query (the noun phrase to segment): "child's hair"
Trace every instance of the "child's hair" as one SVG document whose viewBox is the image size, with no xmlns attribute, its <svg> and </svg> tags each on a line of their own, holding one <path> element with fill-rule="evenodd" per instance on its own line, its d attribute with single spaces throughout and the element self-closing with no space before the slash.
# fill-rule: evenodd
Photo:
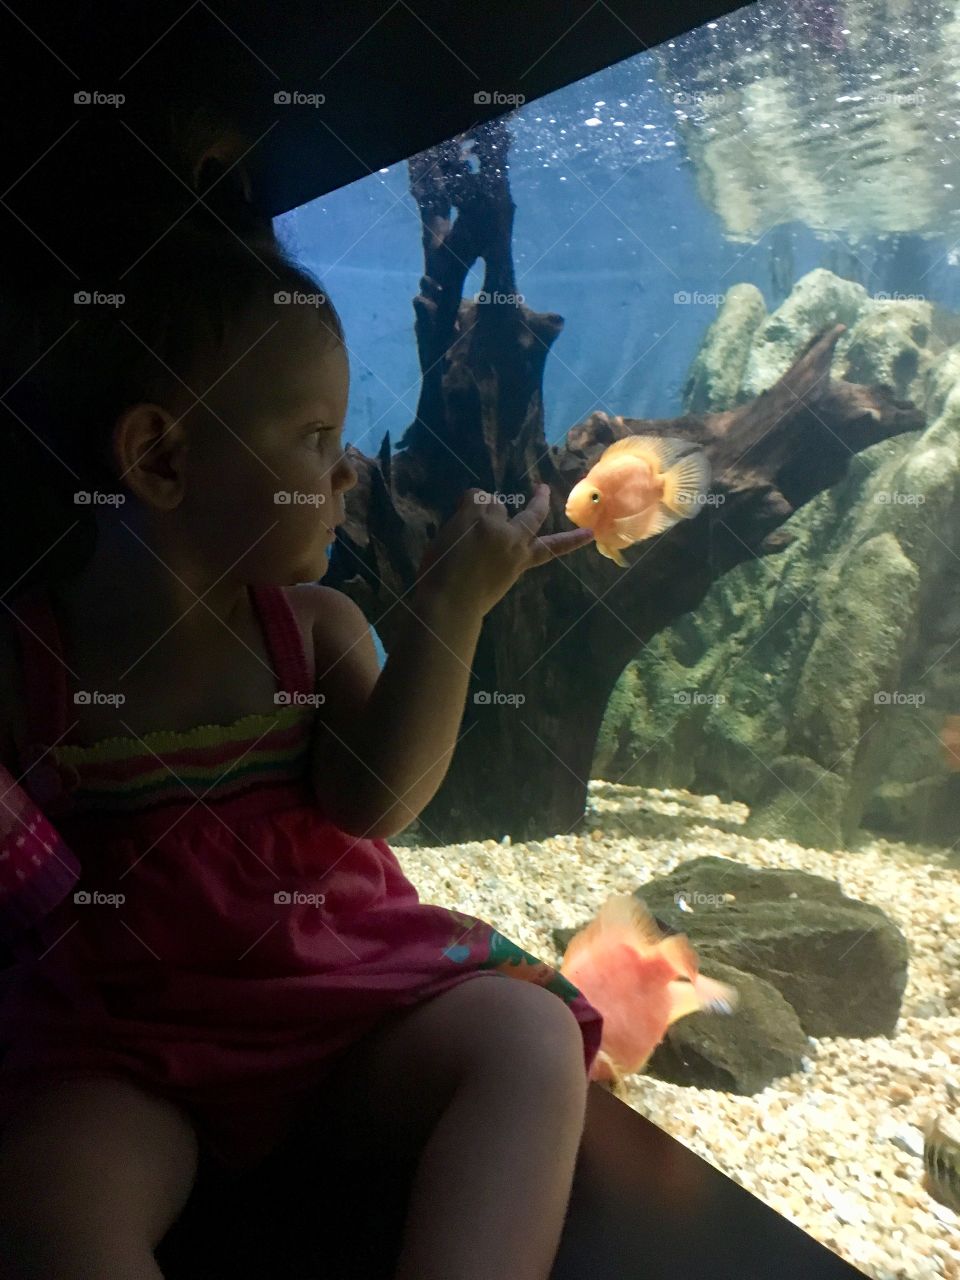
<svg viewBox="0 0 960 1280">
<path fill-rule="evenodd" d="M 0 599 L 14 596 L 37 581 L 48 582 L 79 569 L 93 550 L 96 530 L 93 505 L 75 501 L 77 491 L 117 491 L 121 484 L 111 456 L 112 431 L 122 409 L 142 401 L 167 406 L 175 393 L 202 396 L 221 371 L 215 363 L 229 342 L 232 324 L 245 313 L 268 314 L 277 294 L 315 295 L 318 321 L 333 343 L 344 341 L 339 317 L 314 275 L 296 263 L 273 237 L 243 240 L 230 232 L 184 221 L 162 237 L 122 279 L 97 280 L 83 286 L 40 266 L 31 277 L 20 263 L 0 275 Z M 74 295 L 95 291 L 101 296 L 85 303 Z"/>
</svg>

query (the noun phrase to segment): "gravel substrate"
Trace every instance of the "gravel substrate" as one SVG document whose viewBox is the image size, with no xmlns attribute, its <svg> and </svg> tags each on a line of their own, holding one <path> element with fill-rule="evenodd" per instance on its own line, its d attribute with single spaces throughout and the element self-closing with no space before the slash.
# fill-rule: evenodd
<svg viewBox="0 0 960 1280">
<path fill-rule="evenodd" d="M 809 1070 L 788 1076 L 753 1097 L 672 1085 L 644 1075 L 628 1078 L 628 1103 L 875 1280 L 960 1280 L 960 1218 L 923 1189 L 918 1131 L 931 1111 L 960 1113 L 960 860 L 942 850 L 874 840 L 851 852 L 809 849 L 786 840 L 751 839 L 739 833 L 748 809 L 713 797 L 591 782 L 587 821 L 580 832 L 522 844 L 490 840 L 436 848 L 417 842 L 427 835 L 408 832 L 390 844 L 421 897 L 478 916 L 547 963 L 560 962 L 550 930 L 581 925 L 611 892 L 626 892 L 696 856 L 724 856 L 758 867 L 800 869 L 837 880 L 846 894 L 879 905 L 905 933 L 910 947 L 909 977 L 895 1039 L 811 1041 Z"/>
</svg>

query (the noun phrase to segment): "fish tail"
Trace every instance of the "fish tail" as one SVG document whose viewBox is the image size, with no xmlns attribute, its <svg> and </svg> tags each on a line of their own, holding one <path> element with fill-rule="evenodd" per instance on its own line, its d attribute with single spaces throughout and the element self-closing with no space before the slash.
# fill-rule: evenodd
<svg viewBox="0 0 960 1280">
<path fill-rule="evenodd" d="M 703 498 L 709 490 L 711 475 L 710 465 L 702 449 L 681 458 L 665 472 L 663 478 L 664 488 L 661 501 L 670 511 L 683 518 L 693 518 L 700 512 Z"/>
<path fill-rule="evenodd" d="M 724 983 L 699 975 L 693 981 L 694 990 L 700 1002 L 701 1010 L 717 1013 L 730 1014 L 735 1010 L 739 1002 L 739 994 L 736 988 Z"/>
</svg>

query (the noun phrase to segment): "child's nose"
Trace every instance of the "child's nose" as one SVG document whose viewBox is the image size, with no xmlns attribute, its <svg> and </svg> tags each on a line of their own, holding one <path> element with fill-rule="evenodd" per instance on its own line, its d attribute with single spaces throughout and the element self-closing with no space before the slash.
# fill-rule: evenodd
<svg viewBox="0 0 960 1280">
<path fill-rule="evenodd" d="M 336 469 L 333 476 L 333 487 L 341 492 L 351 489 L 358 482 L 358 472 L 356 468 L 345 454 Z"/>
</svg>

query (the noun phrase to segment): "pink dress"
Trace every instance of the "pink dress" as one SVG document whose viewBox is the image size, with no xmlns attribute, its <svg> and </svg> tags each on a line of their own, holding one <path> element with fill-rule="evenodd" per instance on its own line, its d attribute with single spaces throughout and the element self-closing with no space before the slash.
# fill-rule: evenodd
<svg viewBox="0 0 960 1280">
<path fill-rule="evenodd" d="M 307 786 L 314 683 L 298 625 L 282 587 L 249 588 L 279 687 L 277 714 L 251 714 L 233 724 L 105 739 L 87 746 L 71 745 L 72 705 L 55 616 L 45 591 L 33 590 L 14 604 L 31 732 L 20 746 L 22 785 L 68 848 L 45 842 L 24 872 L 0 842 L 0 921 L 17 924 L 16 963 L 0 975 L 0 1122 L 23 1090 L 53 1076 L 119 1073 L 187 1108 L 203 1145 L 226 1167 L 241 1168 L 254 1164 L 279 1142 L 341 1053 L 385 1016 L 489 970 L 541 984 L 568 1003 L 582 1030 L 585 1069 L 589 1071 L 600 1044 L 602 1018 L 570 982 L 482 921 L 440 906 L 423 904 L 384 840 L 349 836 L 325 817 Z"/>
</svg>

